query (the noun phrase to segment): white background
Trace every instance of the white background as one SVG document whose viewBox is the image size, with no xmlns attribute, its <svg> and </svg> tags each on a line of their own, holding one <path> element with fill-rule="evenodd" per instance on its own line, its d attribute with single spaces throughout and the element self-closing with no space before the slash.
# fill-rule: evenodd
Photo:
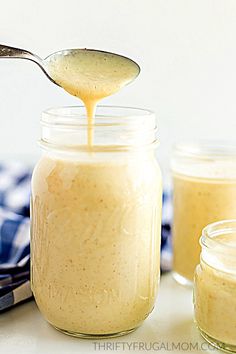
<svg viewBox="0 0 236 354">
<path fill-rule="evenodd" d="M 140 63 L 142 72 L 137 81 L 116 95 L 105 100 L 106 104 L 117 104 L 150 108 L 157 113 L 161 146 L 158 152 L 162 162 L 167 165 L 169 151 L 172 143 L 177 140 L 199 138 L 235 139 L 236 115 L 236 0 L 230 0 L 39 0 L 0 0 L 0 43 L 23 47 L 44 57 L 57 50 L 74 47 L 88 47 L 114 51 L 131 57 Z M 33 63 L 21 60 L 0 60 L 0 155 L 14 154 L 33 156 L 38 153 L 37 140 L 40 134 L 39 120 L 41 111 L 49 106 L 60 105 L 77 104 L 77 99 L 70 96 L 51 83 Z"/>
</svg>

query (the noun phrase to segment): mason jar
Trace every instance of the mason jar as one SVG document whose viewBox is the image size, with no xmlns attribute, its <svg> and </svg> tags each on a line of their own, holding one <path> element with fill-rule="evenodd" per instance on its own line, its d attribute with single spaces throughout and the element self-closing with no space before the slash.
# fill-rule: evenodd
<svg viewBox="0 0 236 354">
<path fill-rule="evenodd" d="M 214 346 L 220 349 L 231 352 L 236 352 L 236 219 L 217 222 L 209 225 L 203 229 L 201 240 L 201 244 L 202 248 L 200 265 L 197 266 L 195 274 L 194 298 L 195 314 L 195 319 L 198 327 L 203 337 Z"/>
<path fill-rule="evenodd" d="M 173 189 L 173 274 L 175 279 L 180 283 L 186 285 L 192 285 L 195 268 L 199 262 L 200 253 L 199 236 L 205 226 L 219 220 L 236 218 L 236 146 L 228 143 L 203 141 L 195 143 L 177 144 L 174 149 L 172 161 Z"/>
<path fill-rule="evenodd" d="M 159 280 L 161 214 L 162 194 L 161 174 L 155 157 L 156 137 L 156 120 L 153 113 L 142 109 L 99 106 L 93 125 L 93 145 L 88 148 L 87 141 L 88 126 L 84 107 L 69 107 L 48 109 L 42 116 L 42 137 L 40 143 L 42 150 L 42 157 L 35 167 L 32 180 L 31 221 L 32 288 L 38 308 L 47 321 L 60 331 L 79 337 L 101 337 L 118 336 L 134 330 L 139 326 L 153 309 Z"/>
</svg>

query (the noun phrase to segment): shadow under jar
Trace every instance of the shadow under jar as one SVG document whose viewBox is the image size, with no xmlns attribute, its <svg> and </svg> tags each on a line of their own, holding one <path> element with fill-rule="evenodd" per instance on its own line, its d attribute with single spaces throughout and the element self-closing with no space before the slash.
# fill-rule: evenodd
<svg viewBox="0 0 236 354">
<path fill-rule="evenodd" d="M 203 337 L 214 346 L 225 351 L 236 353 L 236 219 L 218 222 L 208 225 L 203 231 L 201 239 L 201 244 L 202 248 L 200 265 L 197 266 L 195 274 L 194 299 L 195 319 L 198 327 Z"/>
<path fill-rule="evenodd" d="M 199 262 L 200 250 L 199 238 L 204 227 L 209 224 L 220 220 L 236 218 L 236 145 L 231 145 L 226 143 L 201 141 L 203 142 L 191 144 L 179 144 L 175 146 L 172 161 L 173 193 L 173 276 L 180 284 L 192 286 L 195 268 Z"/>
<path fill-rule="evenodd" d="M 32 181 L 31 221 L 32 287 L 36 302 L 43 316 L 56 328 L 68 334 L 80 337 L 100 338 L 126 334 L 139 326 L 153 309 L 159 280 L 161 214 L 162 192 L 161 174 L 155 157 L 156 137 L 156 122 L 154 114 L 146 110 L 117 107 L 103 107 L 99 106 L 92 128 L 93 146 L 87 146 L 87 121 L 84 107 L 70 107 L 51 109 L 43 113 L 41 146 L 43 150 L 43 155 L 34 170 Z"/>
</svg>

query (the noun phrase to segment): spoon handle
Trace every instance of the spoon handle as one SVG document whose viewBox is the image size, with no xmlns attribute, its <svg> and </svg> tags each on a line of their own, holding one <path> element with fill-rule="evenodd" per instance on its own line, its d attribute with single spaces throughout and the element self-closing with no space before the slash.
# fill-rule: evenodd
<svg viewBox="0 0 236 354">
<path fill-rule="evenodd" d="M 30 52 L 23 49 L 16 48 L 0 44 L 0 58 L 21 58 L 25 59 L 34 60 L 34 58 L 35 56 L 31 53 Z"/>
<path fill-rule="evenodd" d="M 32 61 L 36 63 L 41 69 L 48 78 L 54 83 L 58 85 L 48 74 L 46 68 L 44 67 L 43 60 L 38 56 L 34 54 L 29 51 L 22 49 L 0 44 L 0 59 L 3 58 L 9 58 L 24 59 Z"/>
</svg>

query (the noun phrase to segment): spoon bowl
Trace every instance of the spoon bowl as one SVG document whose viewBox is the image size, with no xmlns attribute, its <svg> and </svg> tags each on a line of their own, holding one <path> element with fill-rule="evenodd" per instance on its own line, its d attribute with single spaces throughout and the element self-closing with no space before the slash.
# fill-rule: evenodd
<svg viewBox="0 0 236 354">
<path fill-rule="evenodd" d="M 126 57 L 114 53 L 91 49 L 69 49 L 56 52 L 47 57 L 43 62 L 48 75 L 60 86 L 73 95 L 82 99 L 90 97 L 90 99 L 99 100 L 112 94 L 118 91 L 123 87 L 133 81 L 140 74 L 140 68 L 136 62 Z"/>
</svg>

